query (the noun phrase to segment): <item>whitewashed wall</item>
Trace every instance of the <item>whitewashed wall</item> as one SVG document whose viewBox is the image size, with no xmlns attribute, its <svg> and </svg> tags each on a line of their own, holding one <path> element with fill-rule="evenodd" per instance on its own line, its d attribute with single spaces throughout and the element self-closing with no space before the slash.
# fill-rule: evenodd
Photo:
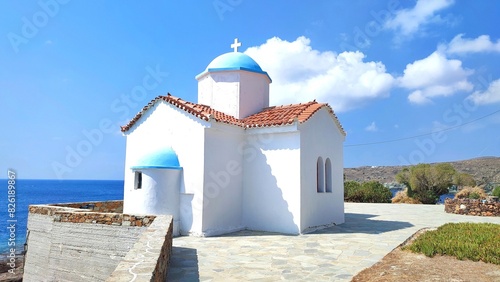
<svg viewBox="0 0 500 282">
<path fill-rule="evenodd" d="M 269 106 L 269 87 L 270 81 L 267 75 L 251 72 L 241 72 L 240 79 L 240 95 L 239 99 L 240 103 L 239 117 L 244 118 L 251 115 L 259 112 L 263 109 Z"/>
<path fill-rule="evenodd" d="M 128 192 L 129 197 L 127 199 L 127 213 L 134 214 L 170 215 L 174 217 L 173 224 L 173 235 L 176 236 L 180 234 L 180 215 L 179 211 L 180 189 L 182 170 L 170 169 L 142 169 L 142 189 L 134 189 Z"/>
<path fill-rule="evenodd" d="M 124 212 L 128 213 L 134 203 L 134 180 L 134 173 L 131 168 L 140 158 L 157 149 L 170 146 L 177 153 L 180 165 L 183 169 L 180 193 L 180 207 L 181 213 L 179 217 L 181 222 L 180 229 L 181 234 L 194 233 L 202 233 L 202 209 L 195 206 L 201 207 L 203 203 L 202 189 L 203 185 L 204 132 L 204 128 L 210 124 L 168 103 L 163 101 L 157 103 L 153 108 L 149 109 L 141 119 L 125 134 L 127 138 L 124 183 Z M 189 167 L 184 167 L 184 164 L 189 164 Z"/>
<path fill-rule="evenodd" d="M 239 86 L 240 77 L 238 72 L 234 71 L 222 72 L 208 73 L 199 79 L 198 86 L 198 103 L 210 106 L 214 109 L 218 110 L 230 115 L 237 117 L 239 112 L 238 104 L 239 98 L 238 94 L 240 85 Z"/>
<path fill-rule="evenodd" d="M 294 126 L 288 127 L 270 128 L 250 130 L 243 149 L 244 163 L 244 187 L 243 222 L 249 229 L 270 231 L 294 234 L 299 234 L 300 218 L 300 137 Z M 270 132 L 275 134 L 250 134 L 254 132 Z"/>
<path fill-rule="evenodd" d="M 198 103 L 208 105 L 215 109 L 238 118 L 243 118 L 260 111 L 264 108 L 269 106 L 269 79 L 266 75 L 245 71 L 237 70 L 239 71 L 220 71 L 206 74 L 199 78 L 198 89 Z"/>
<path fill-rule="evenodd" d="M 204 191 L 205 195 L 204 199 L 203 216 L 203 236 L 212 236 L 244 229 L 242 224 L 243 180 L 243 171 L 242 156 L 238 148 L 241 147 L 244 141 L 243 129 L 240 127 L 214 123 L 212 127 L 205 130 L 205 156 Z"/>
<path fill-rule="evenodd" d="M 300 155 L 301 163 L 301 177 L 300 181 L 302 186 L 301 196 L 302 214 L 302 219 L 300 227 L 301 231 L 307 231 L 316 227 L 320 228 L 333 223 L 339 224 L 344 222 L 343 167 L 343 142 L 345 138 L 340 131 L 332 119 L 330 114 L 327 110 L 323 108 L 316 113 L 306 122 L 298 126 L 301 133 L 300 143 L 301 145 L 301 151 Z M 322 157 L 324 164 L 329 157 L 332 165 L 332 181 L 333 189 L 332 193 L 318 193 L 316 187 L 316 166 L 318 157 Z"/>
</svg>

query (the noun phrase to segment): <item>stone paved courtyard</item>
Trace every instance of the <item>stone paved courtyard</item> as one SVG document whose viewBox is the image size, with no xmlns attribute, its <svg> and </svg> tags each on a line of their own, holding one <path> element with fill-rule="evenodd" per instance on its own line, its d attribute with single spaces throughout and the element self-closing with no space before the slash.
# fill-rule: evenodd
<svg viewBox="0 0 500 282">
<path fill-rule="evenodd" d="M 449 222 L 488 222 L 500 224 L 500 217 L 480 217 L 446 214 L 442 205 L 370 204 L 345 203 L 345 223 L 305 235 L 293 236 L 266 232 L 242 231 L 218 237 L 203 238 L 186 236 L 174 238 L 168 281 L 276 281 L 285 280 L 308 281 L 349 281 L 355 274 L 376 263 L 419 229 L 427 227 L 436 227 Z"/>
</svg>

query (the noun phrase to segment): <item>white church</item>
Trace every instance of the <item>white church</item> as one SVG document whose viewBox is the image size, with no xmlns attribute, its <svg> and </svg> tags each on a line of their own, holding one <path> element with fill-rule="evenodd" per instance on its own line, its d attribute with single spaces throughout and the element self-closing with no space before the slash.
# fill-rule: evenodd
<svg viewBox="0 0 500 282">
<path fill-rule="evenodd" d="M 293 234 L 301 234 L 344 222 L 343 177 L 343 144 L 346 134 L 329 104 L 314 102 L 269 107 L 269 88 L 272 78 L 249 56 L 236 50 L 242 45 L 236 40 L 231 46 L 235 51 L 218 56 L 196 78 L 198 82 L 198 103 L 188 102 L 171 95 L 159 96 L 151 101 L 127 124 L 120 129 L 126 137 L 126 157 L 124 183 L 124 214 L 171 214 L 174 219 L 174 235 L 214 236 L 245 229 Z"/>
</svg>

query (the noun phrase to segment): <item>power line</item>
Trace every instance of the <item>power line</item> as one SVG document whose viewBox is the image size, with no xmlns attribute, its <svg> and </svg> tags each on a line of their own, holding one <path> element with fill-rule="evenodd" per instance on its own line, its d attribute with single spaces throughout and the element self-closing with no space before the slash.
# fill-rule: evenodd
<svg viewBox="0 0 500 282">
<path fill-rule="evenodd" d="M 406 137 L 395 139 L 366 143 L 360 143 L 356 144 L 344 145 L 344 147 L 352 147 L 363 146 L 381 144 L 394 142 L 412 139 L 433 134 L 451 130 L 454 129 L 473 123 L 480 120 L 496 114 L 500 112 L 500 110 L 498 110 L 494 112 L 465 123 L 455 126 L 449 127 L 444 129 L 431 132 L 423 134 Z"/>
</svg>

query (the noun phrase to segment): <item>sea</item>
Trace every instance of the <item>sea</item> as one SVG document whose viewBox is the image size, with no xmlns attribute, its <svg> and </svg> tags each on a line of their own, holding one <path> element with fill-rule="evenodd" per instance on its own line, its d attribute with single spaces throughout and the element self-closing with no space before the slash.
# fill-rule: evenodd
<svg viewBox="0 0 500 282">
<path fill-rule="evenodd" d="M 8 190 L 8 180 L 3 178 L 0 182 L 0 256 L 9 252 L 9 240 L 12 235 L 9 228 L 11 225 L 15 225 L 15 241 L 16 254 L 22 252 L 24 248 L 24 244 L 26 240 L 26 232 L 28 212 L 28 206 L 36 204 L 46 204 L 114 200 L 123 200 L 123 180 L 35 180 L 15 179 L 15 211 L 12 218 L 9 209 L 14 207 L 9 205 Z"/>
</svg>

